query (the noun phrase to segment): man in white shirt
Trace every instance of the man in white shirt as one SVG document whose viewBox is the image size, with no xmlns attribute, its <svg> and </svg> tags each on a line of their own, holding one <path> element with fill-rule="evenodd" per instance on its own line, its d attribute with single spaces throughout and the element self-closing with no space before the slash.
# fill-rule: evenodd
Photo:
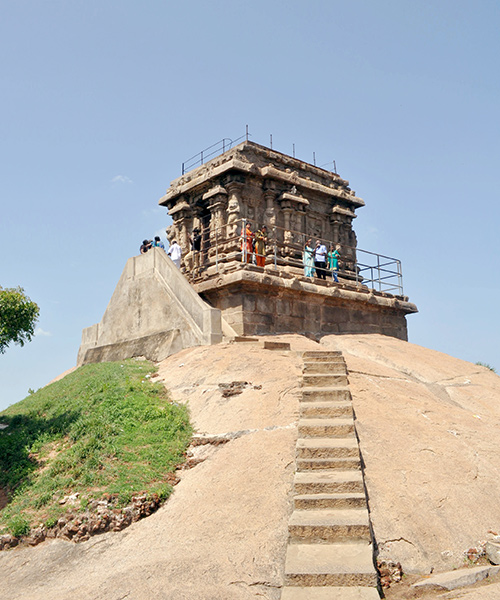
<svg viewBox="0 0 500 600">
<path fill-rule="evenodd" d="M 182 252 L 181 247 L 177 244 L 176 240 L 173 240 L 169 248 L 168 253 L 170 256 L 175 265 L 179 268 L 180 268 Z"/>
<path fill-rule="evenodd" d="M 316 274 L 318 278 L 326 280 L 326 262 L 327 250 L 326 245 L 322 244 L 320 240 L 316 240 L 315 255 L 314 257 Z"/>
</svg>

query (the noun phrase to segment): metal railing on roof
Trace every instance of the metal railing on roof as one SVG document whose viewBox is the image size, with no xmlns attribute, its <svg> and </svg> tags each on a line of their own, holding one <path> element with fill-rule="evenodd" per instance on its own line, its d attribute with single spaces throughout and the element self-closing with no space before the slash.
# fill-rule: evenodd
<svg viewBox="0 0 500 600">
<path fill-rule="evenodd" d="M 182 175 L 195 168 L 202 165 L 209 160 L 225 152 L 244 140 L 248 141 L 250 135 L 247 124 L 245 134 L 235 139 L 228 138 L 224 138 L 204 149 L 182 163 Z M 318 167 L 324 169 L 333 173 L 337 174 L 336 160 L 332 160 Z M 268 147 L 272 150 L 273 146 L 272 135 L 270 135 L 270 142 Z M 292 146 L 292 155 L 295 159 L 295 142 Z M 316 167 L 316 153 L 313 151 L 313 163 Z"/>
<path fill-rule="evenodd" d="M 194 168 L 202 165 L 212 158 L 225 152 L 245 139 L 248 141 L 249 135 L 248 130 L 248 126 L 246 126 L 246 133 L 238 138 L 234 140 L 230 138 L 224 138 L 201 151 L 186 161 L 182 163 L 182 175 Z"/>
</svg>

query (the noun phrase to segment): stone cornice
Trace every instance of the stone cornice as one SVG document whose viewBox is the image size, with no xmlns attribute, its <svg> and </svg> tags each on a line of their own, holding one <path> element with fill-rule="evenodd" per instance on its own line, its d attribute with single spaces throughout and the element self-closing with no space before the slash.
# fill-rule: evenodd
<svg viewBox="0 0 500 600">
<path fill-rule="evenodd" d="M 288 184 L 297 186 L 303 188 L 331 197 L 335 197 L 340 199 L 357 207 L 361 207 L 365 205 L 364 201 L 360 198 L 353 195 L 350 195 L 341 189 L 336 189 L 302 177 L 295 172 L 288 172 L 280 170 L 270 164 L 259 169 L 261 176 L 265 178 L 269 178 L 279 180 Z"/>
<path fill-rule="evenodd" d="M 159 205 L 165 206 L 173 200 L 184 193 L 191 192 L 208 181 L 214 178 L 224 174 L 230 171 L 238 171 L 246 174 L 256 172 L 256 167 L 252 164 L 234 157 L 217 166 L 214 166 L 207 162 L 206 168 L 202 170 L 187 182 L 175 185 L 178 180 L 172 181 L 172 186 L 167 192 L 159 201 Z"/>
<path fill-rule="evenodd" d="M 270 288 L 277 294 L 279 289 L 289 290 L 298 293 L 304 293 L 333 298 L 348 302 L 357 302 L 367 305 L 372 305 L 394 311 L 399 311 L 403 314 L 418 313 L 416 305 L 400 297 L 393 296 L 389 294 L 379 294 L 361 286 L 340 287 L 336 285 L 328 286 L 316 284 L 313 280 L 305 280 L 282 270 L 274 271 L 266 268 L 266 272 L 256 271 L 243 267 L 234 271 L 218 274 L 194 285 L 197 292 L 201 294 L 206 291 L 235 286 L 246 286 Z"/>
</svg>

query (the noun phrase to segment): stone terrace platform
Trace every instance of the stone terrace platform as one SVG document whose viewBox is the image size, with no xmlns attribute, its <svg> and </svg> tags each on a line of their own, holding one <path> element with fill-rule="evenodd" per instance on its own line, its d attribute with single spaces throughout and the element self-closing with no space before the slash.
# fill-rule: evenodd
<svg viewBox="0 0 500 600">
<path fill-rule="evenodd" d="M 407 340 L 407 330 L 406 315 L 417 312 L 417 307 L 404 296 L 397 296 L 372 290 L 363 285 L 348 282 L 337 284 L 330 280 L 326 281 L 304 277 L 294 267 L 267 265 L 264 269 L 249 264 L 231 263 L 217 273 L 193 284 L 196 291 L 212 306 L 221 310 L 223 319 L 239 335 L 252 335 L 274 333 L 299 333 L 318 339 L 327 334 L 338 333 L 378 333 Z"/>
</svg>

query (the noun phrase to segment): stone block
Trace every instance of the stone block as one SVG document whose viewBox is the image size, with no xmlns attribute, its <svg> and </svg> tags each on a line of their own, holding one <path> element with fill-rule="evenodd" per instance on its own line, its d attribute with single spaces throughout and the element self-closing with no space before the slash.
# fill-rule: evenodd
<svg viewBox="0 0 500 600">
<path fill-rule="evenodd" d="M 256 310 L 256 301 L 255 296 L 251 295 L 243 295 L 242 300 L 242 307 L 244 311 L 252 312 Z"/>
<path fill-rule="evenodd" d="M 275 298 L 267 294 L 262 296 L 258 295 L 256 296 L 255 309 L 258 312 L 264 314 L 272 314 L 276 312 L 275 303 Z"/>
<path fill-rule="evenodd" d="M 349 314 L 347 310 L 342 307 L 338 306 L 324 305 L 321 310 L 321 317 L 322 323 L 326 326 L 331 323 L 332 324 L 337 324 L 341 322 L 346 322 L 349 318 Z"/>
<path fill-rule="evenodd" d="M 278 298 L 276 301 L 276 313 L 281 316 L 290 316 L 291 314 L 291 304 L 292 304 L 290 300 L 282 298 Z"/>
<path fill-rule="evenodd" d="M 291 344 L 286 342 L 270 341 L 264 341 L 263 346 L 264 349 L 271 350 L 277 350 L 288 351 L 291 349 L 290 345 Z"/>
</svg>

